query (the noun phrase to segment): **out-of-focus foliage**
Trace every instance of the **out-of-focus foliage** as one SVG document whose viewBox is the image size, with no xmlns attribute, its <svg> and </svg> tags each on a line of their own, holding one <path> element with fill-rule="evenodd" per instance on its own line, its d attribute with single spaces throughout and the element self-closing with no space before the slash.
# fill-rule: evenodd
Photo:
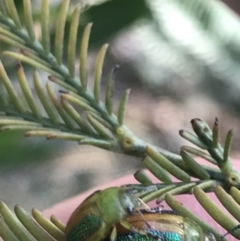
<svg viewBox="0 0 240 241">
<path fill-rule="evenodd" d="M 16 168 L 23 165 L 27 162 L 31 162 L 31 163 L 38 160 L 45 161 L 43 160 L 48 161 L 49 159 L 54 157 L 54 153 L 52 151 L 56 143 L 48 143 L 48 145 L 39 140 L 28 140 L 20 141 L 23 137 L 23 135 L 15 132 L 3 132 L 5 133 L 1 133 L 0 140 L 1 138 L 0 145 L 1 155 L 0 162 L 0 166 L 11 167 L 13 164 Z M 10 149 L 15 151 L 9 151 Z"/>
<path fill-rule="evenodd" d="M 88 1 L 71 1 L 71 4 L 74 6 L 78 3 L 82 4 L 82 11 L 81 15 L 79 31 L 79 35 L 81 35 L 86 24 L 90 22 L 94 22 L 94 26 L 91 33 L 90 46 L 95 47 L 101 45 L 105 42 L 107 42 L 119 32 L 129 26 L 134 25 L 135 22 L 140 19 L 151 18 L 151 13 L 145 1 L 131 0 L 133 1 L 123 0 L 113 0 L 109 1 L 105 1 L 100 4 L 88 4 Z M 61 0 L 59 4 L 53 4 L 51 9 L 50 18 L 53 26 L 57 18 L 57 15 L 59 11 L 59 6 Z M 33 14 L 34 14 L 35 21 L 39 19 L 41 14 L 40 9 L 36 9 Z M 70 9 L 68 17 L 68 20 L 70 20 L 72 11 Z M 52 33 L 54 36 L 54 29 L 52 29 Z M 69 26 L 68 24 L 66 31 L 68 31 Z M 67 25 L 69 22 L 67 20 Z"/>
<path fill-rule="evenodd" d="M 239 94 L 240 89 L 239 85 L 240 73 L 239 65 L 240 63 L 240 35 L 238 30 L 240 27 L 240 22 L 239 17 L 220 1 L 208 1 L 202 0 L 193 1 L 175 0 L 171 1 L 163 0 L 161 1 L 153 0 L 146 1 L 151 13 L 152 19 L 147 21 L 139 21 L 128 30 L 125 35 L 129 41 L 126 45 L 123 40 L 116 39 L 117 45 L 116 55 L 121 56 L 123 61 L 127 61 L 132 66 L 136 69 L 138 74 L 142 81 L 146 83 L 159 94 L 167 95 L 170 94 L 172 98 L 185 99 L 189 97 L 189 90 L 192 89 L 192 92 L 202 92 L 219 102 L 226 105 L 234 110 L 238 109 L 240 101 Z M 226 96 L 226 89 L 232 94 Z M 179 92 L 176 91 L 176 86 L 181 88 Z"/>
</svg>

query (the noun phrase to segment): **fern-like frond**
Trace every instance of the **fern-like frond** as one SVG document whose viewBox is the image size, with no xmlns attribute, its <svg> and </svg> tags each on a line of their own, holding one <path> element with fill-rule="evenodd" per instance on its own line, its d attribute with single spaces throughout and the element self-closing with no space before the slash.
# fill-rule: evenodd
<svg viewBox="0 0 240 241">
<path fill-rule="evenodd" d="M 12 213 L 5 203 L 0 202 L 0 237 L 2 237 L 4 241 L 23 241 L 21 240 L 30 241 L 39 241 L 43 240 L 48 241 L 65 241 L 64 228 L 65 227 L 60 221 L 53 217 L 53 222 L 45 218 L 41 213 L 41 212 L 36 209 L 32 209 L 32 217 L 22 208 L 19 206 L 15 206 L 14 213 L 15 211 L 15 215 Z"/>
<path fill-rule="evenodd" d="M 64 46 L 63 37 L 69 0 L 63 1 L 57 22 L 57 30 L 54 49 L 50 47 L 49 34 L 43 37 L 41 42 L 33 36 L 33 26 L 31 18 L 31 6 L 30 1 L 24 0 L 25 22 L 25 29 L 20 21 L 14 3 L 6 1 L 7 14 L 3 7 L 0 13 L 0 26 L 1 40 L 21 49 L 20 53 L 13 51 L 5 51 L 4 54 L 42 70 L 50 74 L 49 80 L 61 86 L 65 90 L 59 90 L 58 98 L 48 82 L 46 88 L 42 86 L 40 77 L 35 70 L 33 76 L 34 84 L 38 97 L 46 115 L 41 115 L 39 107 L 31 94 L 23 69 L 19 64 L 18 78 L 25 101 L 17 94 L 10 81 L 2 64 L 0 65 L 1 93 L 1 111 L 5 112 L 8 116 L 1 126 L 1 130 L 27 130 L 26 136 L 44 136 L 48 139 L 56 138 L 77 141 L 81 144 L 86 144 L 117 152 L 128 154 L 141 157 L 148 156 L 142 163 L 161 180 L 171 183 L 170 174 L 184 182 L 189 182 L 191 176 L 197 177 L 203 180 L 225 181 L 232 186 L 240 187 L 240 175 L 234 168 L 231 161 L 228 157 L 231 140 L 231 133 L 229 134 L 224 149 L 218 143 L 218 127 L 214 126 L 213 133 L 204 121 L 195 119 L 191 122 L 196 135 L 190 134 L 185 131 L 179 131 L 182 136 L 202 149 L 207 150 L 209 154 L 190 147 L 182 147 L 181 155 L 177 155 L 156 147 L 152 146 L 136 137 L 124 124 L 124 115 L 130 91 L 126 90 L 122 95 L 116 117 L 112 112 L 113 100 L 113 76 L 116 68 L 110 73 L 105 93 L 105 106 L 100 99 L 100 89 L 103 64 L 108 44 L 103 45 L 97 56 L 94 73 L 93 90 L 87 89 L 87 75 L 86 64 L 88 43 L 92 24 L 86 26 L 82 40 L 79 56 L 80 55 L 79 76 L 75 75 L 74 61 L 75 62 L 76 37 L 80 12 L 79 5 L 75 8 L 71 24 L 71 30 L 69 34 L 68 53 L 68 69 L 64 64 L 62 57 Z M 216 165 L 217 168 L 198 165 L 186 152 L 202 157 Z M 46 19 L 41 18 L 42 32 L 46 34 L 49 9 L 48 1 L 44 0 L 42 4 L 42 12 L 46 15 Z M 86 113 L 86 117 L 79 113 L 76 108 L 82 108 Z"/>
<path fill-rule="evenodd" d="M 65 90 L 60 93 L 60 102 L 51 89 L 51 85 L 47 83 L 47 93 L 41 85 L 41 80 L 36 70 L 34 73 L 34 85 L 40 101 L 47 114 L 47 118 L 39 113 L 39 109 L 33 99 L 29 94 L 30 93 L 25 76 L 20 72 L 24 72 L 20 67 L 18 71 L 20 76 L 19 81 L 24 95 L 30 108 L 29 112 L 22 108 L 18 95 L 7 87 L 11 85 L 9 78 L 7 81 L 5 71 L 2 65 L 2 81 L 8 93 L 15 104 L 13 107 L 18 112 L 17 116 L 22 118 L 27 121 L 42 124 L 43 128 L 37 129 L 29 128 L 25 136 L 42 136 L 60 138 L 78 141 L 81 144 L 88 144 L 114 151 L 127 153 L 130 151 L 143 153 L 146 145 L 132 134 L 123 123 L 124 117 L 129 91 L 124 93 L 119 105 L 118 118 L 112 113 L 113 91 L 112 85 L 114 70 L 110 74 L 106 91 L 105 106 L 100 99 L 102 72 L 103 64 L 108 45 L 104 44 L 97 55 L 94 73 L 94 83 L 92 91 L 87 88 L 87 53 L 89 37 L 92 24 L 88 24 L 85 28 L 79 54 L 80 58 L 79 73 L 77 77 L 75 73 L 75 54 L 77 47 L 77 34 L 80 12 L 80 7 L 78 6 L 74 9 L 71 22 L 69 37 L 67 61 L 68 69 L 64 64 L 63 55 L 63 51 L 65 47 L 63 40 L 69 1 L 63 1 L 56 26 L 55 47 L 51 49 L 49 37 L 48 23 L 49 15 L 49 2 L 46 0 L 42 0 L 42 17 L 41 21 L 42 33 L 42 41 L 37 40 L 34 34 L 31 12 L 31 2 L 26 0 L 24 3 L 25 27 L 18 17 L 18 13 L 13 2 L 6 4 L 7 13 L 2 6 L 0 14 L 0 28 L 1 40 L 11 45 L 20 49 L 20 53 L 13 51 L 5 51 L 3 54 L 30 65 L 37 69 L 43 70 L 49 74 L 49 80 L 57 84 Z M 88 112 L 87 118 L 81 117 L 75 107 L 79 107 Z M 131 139 L 131 146 L 125 146 L 126 140 Z M 19 125 L 19 129 L 27 129 Z M 8 111 L 6 106 L 2 111 Z"/>
<path fill-rule="evenodd" d="M 146 157 L 142 160 L 143 164 L 148 170 L 153 175 L 160 181 L 164 182 L 164 184 L 158 184 L 154 183 L 151 177 L 143 170 L 139 171 L 134 175 L 137 180 L 144 185 L 149 185 L 154 186 L 157 188 L 152 190 L 147 194 L 146 193 L 141 198 L 146 202 L 156 199 L 158 203 L 164 200 L 164 197 L 167 193 L 176 195 L 181 194 L 192 194 L 195 187 L 200 188 L 206 192 L 212 192 L 216 186 L 222 186 L 229 193 L 231 187 L 235 187 L 239 189 L 239 172 L 234 168 L 228 155 L 230 151 L 232 136 L 232 131 L 228 132 L 224 148 L 220 144 L 217 140 L 219 128 L 217 119 L 214 124 L 213 133 L 206 123 L 197 118 L 191 121 L 196 135 L 194 135 L 186 131 L 181 130 L 180 133 L 183 137 L 199 147 L 204 148 L 205 152 L 195 148 L 186 146 L 182 147 L 181 153 L 182 160 L 178 162 L 171 162 L 150 146 L 147 146 L 146 151 Z M 201 157 L 212 164 L 210 165 L 202 165 L 191 156 L 196 155 Z M 176 177 L 181 182 L 173 182 L 172 176 Z M 191 180 L 191 177 L 196 177 L 198 181 Z"/>
<path fill-rule="evenodd" d="M 203 192 L 213 192 L 222 193 L 221 185 L 227 192 L 231 192 L 231 187 L 240 188 L 240 175 L 233 166 L 229 155 L 232 138 L 232 131 L 228 132 L 224 148 L 219 144 L 218 139 L 219 126 L 216 120 L 212 131 L 207 124 L 199 119 L 192 120 L 192 126 L 195 134 L 180 130 L 180 135 L 199 148 L 183 146 L 179 156 L 162 149 L 151 145 L 136 137 L 124 124 L 124 117 L 129 96 L 131 90 L 127 90 L 122 94 L 116 116 L 113 112 L 113 83 L 116 66 L 111 72 L 107 81 L 104 104 L 101 100 L 101 83 L 104 60 L 107 51 L 108 45 L 103 45 L 97 56 L 94 70 L 93 89 L 88 89 L 87 57 L 89 40 L 92 24 L 86 26 L 78 55 L 80 59 L 79 70 L 79 76 L 75 72 L 75 54 L 77 47 L 77 35 L 80 13 L 80 5 L 73 10 L 67 50 L 67 60 L 63 59 L 65 27 L 69 4 L 70 0 L 63 0 L 56 25 L 55 45 L 52 49 L 50 45 L 49 22 L 49 0 L 42 0 L 42 16 L 41 20 L 42 40 L 38 40 L 34 33 L 34 24 L 32 18 L 31 0 L 23 0 L 25 23 L 22 23 L 13 0 L 5 0 L 0 5 L 0 40 L 20 50 L 5 51 L 3 54 L 30 65 L 35 69 L 33 75 L 34 88 L 36 92 L 37 98 L 33 95 L 21 64 L 18 65 L 17 74 L 18 81 L 21 88 L 21 93 L 17 93 L 10 80 L 2 64 L 0 62 L 0 111 L 5 114 L 0 116 L 0 130 L 26 130 L 26 136 L 40 136 L 49 139 L 60 139 L 76 141 L 80 144 L 92 145 L 104 149 L 136 156 L 143 157 L 143 165 L 164 184 L 154 184 L 150 177 L 142 171 L 135 175 L 137 179 L 145 185 L 134 186 L 139 196 L 146 202 L 156 199 L 158 203 L 164 200 L 173 202 L 172 195 L 193 193 L 206 210 L 209 210 L 209 201 Z M 56 221 L 58 228 L 41 218 L 40 212 L 33 211 L 33 216 L 42 227 L 48 231 L 44 234 L 38 231 L 33 221 L 19 208 L 14 209 L 18 219 L 14 218 L 5 205 L 1 204 L 0 211 L 3 218 L 0 219 L 3 228 L 0 234 L 5 240 L 33 240 L 34 234 L 45 235 L 43 240 L 52 240 L 51 236 L 62 241 L 63 233 L 63 226 Z M 47 85 L 43 87 L 41 78 L 37 69 L 49 73 Z M 202 166 L 191 155 L 200 156 L 215 166 Z M 226 230 L 231 230 L 236 223 L 230 220 L 227 225 L 216 217 L 216 221 L 220 223 Z M 61 87 L 57 93 L 52 89 L 51 81 Z M 141 193 L 150 183 L 152 188 L 145 192 Z M 173 182 L 172 176 L 176 177 L 181 182 Z M 22 226 L 35 231 L 29 233 Z M 239 229 L 233 234 L 239 238 Z M 192 181 L 190 177 L 195 177 L 200 180 Z M 79 109 L 83 109 L 85 114 L 79 113 Z M 169 204 L 173 209 L 177 209 L 173 204 Z M 207 224 L 201 224 L 205 229 Z M 211 230 L 215 235 L 221 235 Z M 227 210 L 232 214 L 232 209 Z M 10 229 L 16 228 L 17 232 Z M 34 236 L 39 241 L 39 236 Z M 199 196 L 206 201 L 200 200 Z"/>
<path fill-rule="evenodd" d="M 240 240 L 240 229 L 233 229 L 238 226 L 240 219 L 239 213 L 240 209 L 239 204 L 240 193 L 239 190 L 233 187 L 230 191 L 231 197 L 221 186 L 215 186 L 214 193 L 225 208 L 233 217 L 233 219 L 223 211 L 217 204 L 213 202 L 201 188 L 197 187 L 193 188 L 193 193 L 197 200 L 201 205 L 215 221 L 219 224 L 226 230 L 230 232 L 236 239 Z M 204 222 L 197 217 L 189 210 L 178 201 L 170 194 L 166 194 L 165 200 L 169 206 L 182 215 L 190 218 L 200 225 L 206 230 L 212 233 L 221 240 L 222 234 L 216 233 L 216 232 L 209 224 Z"/>
</svg>

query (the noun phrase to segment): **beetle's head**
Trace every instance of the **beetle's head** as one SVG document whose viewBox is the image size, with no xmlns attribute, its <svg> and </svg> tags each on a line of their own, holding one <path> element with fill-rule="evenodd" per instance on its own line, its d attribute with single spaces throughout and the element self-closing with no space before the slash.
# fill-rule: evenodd
<svg viewBox="0 0 240 241">
<path fill-rule="evenodd" d="M 141 207 L 141 203 L 142 204 L 139 198 L 135 196 L 129 191 L 125 191 L 121 193 L 121 197 L 120 199 L 122 206 L 126 213 L 131 214 L 132 214 Z"/>
</svg>

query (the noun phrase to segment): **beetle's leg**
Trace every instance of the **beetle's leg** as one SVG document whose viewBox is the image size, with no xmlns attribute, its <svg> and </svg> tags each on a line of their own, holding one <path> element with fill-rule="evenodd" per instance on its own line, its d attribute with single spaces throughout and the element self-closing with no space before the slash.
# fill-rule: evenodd
<svg viewBox="0 0 240 241">
<path fill-rule="evenodd" d="M 110 241 L 115 241 L 117 237 L 117 230 L 115 225 L 114 225 L 110 235 Z"/>
</svg>

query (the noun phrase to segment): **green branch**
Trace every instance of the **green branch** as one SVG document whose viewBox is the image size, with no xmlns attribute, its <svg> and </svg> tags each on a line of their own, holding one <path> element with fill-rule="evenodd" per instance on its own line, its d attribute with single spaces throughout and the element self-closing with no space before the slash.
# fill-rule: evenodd
<svg viewBox="0 0 240 241">
<path fill-rule="evenodd" d="M 70 26 L 69 39 L 67 48 L 67 68 L 64 64 L 63 53 L 65 49 L 64 40 L 65 28 L 70 0 L 63 0 L 56 26 L 55 47 L 51 50 L 49 27 L 49 0 L 42 0 L 42 16 L 41 20 L 42 42 L 38 40 L 34 34 L 34 24 L 32 18 L 31 0 L 23 0 L 25 25 L 20 20 L 18 12 L 12 0 L 5 0 L 0 6 L 0 40 L 16 48 L 18 50 L 5 51 L 3 55 L 13 58 L 20 62 L 26 63 L 34 68 L 33 79 L 37 97 L 33 96 L 21 63 L 19 63 L 16 72 L 21 91 L 21 95 L 16 92 L 1 62 L 0 65 L 0 111 L 5 114 L 0 116 L 0 131 L 13 130 L 24 130 L 27 137 L 34 136 L 45 137 L 49 140 L 54 139 L 71 140 L 83 145 L 90 145 L 115 152 L 126 154 L 142 158 L 143 165 L 147 168 L 149 172 L 165 184 L 154 183 L 149 175 L 142 170 L 134 175 L 141 184 L 128 187 L 146 202 L 157 199 L 158 204 L 165 199 L 172 208 L 177 210 L 184 216 L 189 216 L 189 212 L 180 208 L 173 197 L 173 195 L 193 193 L 206 210 L 227 230 L 236 223 L 222 215 L 224 223 L 210 210 L 215 208 L 205 196 L 205 192 L 217 192 L 220 201 L 228 192 L 236 194 L 235 188 L 240 189 L 240 174 L 234 167 L 229 156 L 233 133 L 231 129 L 228 133 L 223 148 L 218 141 L 219 131 L 219 123 L 216 119 L 212 131 L 204 121 L 195 118 L 191 122 L 194 134 L 181 130 L 180 135 L 197 147 L 183 146 L 179 155 L 152 145 L 138 138 L 124 124 L 124 118 L 130 93 L 128 89 L 122 94 L 116 116 L 113 112 L 113 96 L 114 76 L 117 66 L 110 72 L 106 86 L 104 103 L 100 100 L 102 71 L 108 44 L 103 45 L 97 56 L 94 70 L 93 89 L 88 89 L 88 80 L 87 64 L 88 46 L 92 24 L 88 24 L 84 31 L 80 48 L 80 53 L 76 53 L 80 57 L 79 75 L 75 75 L 75 54 L 77 47 L 77 35 L 80 13 L 80 6 L 76 6 L 73 12 Z M 20 231 L 21 237 L 14 237 L 9 227 L 14 224 L 11 214 L 5 205 L 0 204 L 0 224 L 4 225 L 4 232 L 0 233 L 4 240 L 32 240 L 32 236 Z M 32 221 L 17 207 L 15 211 L 22 224 L 32 225 Z M 41 219 L 40 213 L 35 210 L 32 215 L 38 220 L 40 225 L 48 230 L 49 221 Z M 43 86 L 38 70 L 46 71 L 49 75 L 47 85 Z M 200 165 L 192 156 L 198 156 L 216 166 Z M 59 85 L 59 91 L 55 93 L 51 86 L 51 82 Z M 202 223 L 191 214 L 191 218 L 206 228 L 206 224 Z M 59 240 L 63 239 L 60 231 L 55 238 Z M 177 183 L 173 182 L 172 176 L 181 181 Z M 55 219 L 58 227 L 61 231 L 63 227 Z M 218 233 L 211 229 L 215 236 L 220 237 Z M 238 229 L 235 236 L 239 238 L 240 234 Z M 198 181 L 191 181 L 192 177 L 198 178 Z M 52 240 L 48 235 L 43 240 Z M 79 109 L 84 110 L 85 114 L 79 113 Z M 41 113 L 42 108 L 46 114 Z M 228 211 L 232 213 L 230 206 Z M 228 206 L 225 202 L 224 206 Z"/>
</svg>

